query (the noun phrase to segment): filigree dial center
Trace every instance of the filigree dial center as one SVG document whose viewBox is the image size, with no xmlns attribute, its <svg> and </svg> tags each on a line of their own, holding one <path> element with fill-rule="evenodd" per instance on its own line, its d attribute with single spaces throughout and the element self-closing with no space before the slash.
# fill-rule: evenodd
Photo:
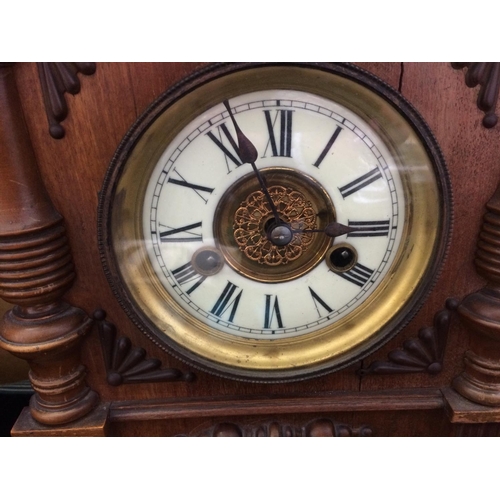
<svg viewBox="0 0 500 500">
<path fill-rule="evenodd" d="M 300 232 L 302 230 L 312 230 L 325 227 L 328 223 L 335 220 L 335 211 L 329 196 L 319 184 L 307 175 L 289 168 L 279 167 L 261 169 L 268 191 L 279 215 L 279 221 L 274 215 L 271 207 L 254 175 L 245 176 L 229 188 L 220 201 L 214 218 L 214 233 L 217 244 L 227 263 L 239 273 L 253 280 L 264 282 L 280 282 L 292 280 L 309 271 L 321 261 L 331 243 L 331 239 L 320 233 Z"/>
<path fill-rule="evenodd" d="M 282 224 L 275 224 L 270 206 L 261 190 L 253 192 L 241 203 L 234 216 L 234 238 L 241 251 L 250 259 L 264 265 L 272 266 L 285 265 L 299 258 L 313 240 L 313 233 L 292 233 L 293 229 L 316 229 L 316 214 L 312 204 L 302 193 L 295 189 L 283 186 L 273 186 L 268 190 L 278 210 Z"/>
</svg>

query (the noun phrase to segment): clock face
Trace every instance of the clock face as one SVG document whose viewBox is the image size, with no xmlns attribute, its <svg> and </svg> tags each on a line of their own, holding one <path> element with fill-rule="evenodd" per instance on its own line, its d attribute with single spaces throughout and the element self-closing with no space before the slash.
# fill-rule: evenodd
<svg viewBox="0 0 500 500">
<path fill-rule="evenodd" d="M 450 196 L 446 171 L 437 144 L 418 114 L 394 92 L 379 81 L 352 66 L 232 65 L 211 67 L 167 92 L 134 126 L 120 146 L 108 172 L 101 199 L 101 247 L 110 283 L 130 316 L 146 335 L 179 358 L 210 372 L 244 380 L 267 381 L 298 379 L 325 373 L 354 362 L 383 344 L 411 318 L 435 279 L 446 248 L 450 222 Z"/>
<path fill-rule="evenodd" d="M 288 90 L 270 89 L 234 97 L 230 102 L 237 123 L 258 150 L 257 162 L 283 222 L 293 229 L 319 231 L 335 220 L 353 231 L 333 239 L 323 232 L 296 232 L 288 245 L 278 246 L 269 241 L 266 230 L 274 221 L 273 214 L 249 164 L 245 164 L 239 156 L 235 130 L 225 107 L 220 103 L 199 116 L 180 132 L 162 154 L 149 179 L 142 213 L 144 239 L 153 269 L 167 292 L 186 313 L 222 332 L 255 340 L 293 337 L 308 334 L 336 322 L 355 311 L 377 288 L 389 271 L 399 249 L 405 220 L 405 194 L 398 169 L 383 141 L 365 121 L 341 105 L 310 93 Z"/>
</svg>

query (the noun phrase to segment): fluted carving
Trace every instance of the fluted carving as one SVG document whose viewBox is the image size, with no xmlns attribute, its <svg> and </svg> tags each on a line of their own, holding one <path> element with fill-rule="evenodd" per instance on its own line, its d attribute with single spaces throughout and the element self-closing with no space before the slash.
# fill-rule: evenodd
<svg viewBox="0 0 500 500">
<path fill-rule="evenodd" d="M 148 358 L 146 352 L 143 348 L 133 347 L 130 340 L 126 337 L 118 337 L 115 325 L 105 320 L 107 314 L 102 310 L 96 310 L 93 316 L 97 322 L 102 346 L 107 375 L 107 380 L 110 385 L 115 386 L 123 384 L 150 382 L 191 382 L 195 380 L 195 375 L 191 372 L 184 373 L 177 369 L 167 368 L 161 368 L 162 362 L 155 358 Z"/>
<path fill-rule="evenodd" d="M 447 338 L 452 316 L 458 305 L 458 301 L 454 299 L 448 299 L 446 302 L 446 308 L 436 313 L 432 327 L 421 328 L 418 333 L 418 337 L 409 339 L 405 341 L 402 348 L 389 352 L 387 361 L 376 361 L 370 364 L 368 368 L 359 370 L 359 374 L 363 376 L 371 374 L 384 374 L 405 373 L 426 372 L 430 374 L 434 374 L 438 373 L 442 370 Z"/>
<path fill-rule="evenodd" d="M 498 100 L 500 85 L 500 63 L 496 62 L 477 62 L 473 63 L 469 62 L 467 63 L 452 63 L 453 69 L 459 69 L 468 68 L 465 77 L 465 82 L 468 87 L 480 86 L 477 101 L 478 108 L 486 114 L 483 120 L 483 126 L 487 128 L 492 128 L 497 124 L 498 118 L 495 112 Z"/>
<path fill-rule="evenodd" d="M 500 406 L 500 185 L 491 199 L 486 205 L 487 212 L 484 216 L 478 241 L 475 263 L 477 272 L 487 280 L 487 285 L 480 290 L 467 296 L 458 307 L 457 311 L 461 320 L 472 332 L 470 349 L 464 355 L 465 371 L 453 381 L 453 388 L 466 398 L 480 404 L 492 406 Z"/>
<path fill-rule="evenodd" d="M 47 62 L 37 63 L 44 101 L 47 118 L 49 125 L 49 132 L 52 137 L 56 139 L 60 139 L 64 137 L 65 131 L 61 123 L 68 115 L 68 108 L 65 97 L 65 93 L 69 93 L 73 95 L 80 93 L 81 86 L 78 74 L 91 75 L 95 73 L 96 69 L 96 63 Z"/>
</svg>

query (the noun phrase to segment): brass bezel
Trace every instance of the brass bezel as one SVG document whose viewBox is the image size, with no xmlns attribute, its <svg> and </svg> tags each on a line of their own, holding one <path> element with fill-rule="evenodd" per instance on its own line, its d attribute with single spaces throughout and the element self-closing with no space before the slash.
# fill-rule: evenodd
<svg viewBox="0 0 500 500">
<path fill-rule="evenodd" d="M 350 65 L 326 65 L 303 64 L 263 65 L 242 64 L 238 65 L 217 65 L 202 71 L 165 93 L 137 122 L 122 142 L 110 166 L 100 201 L 100 245 L 108 278 L 123 307 L 144 333 L 166 350 L 191 364 L 209 372 L 237 379 L 262 382 L 303 379 L 338 369 L 359 359 L 383 344 L 407 322 L 417 310 L 435 280 L 445 255 L 451 224 L 451 191 L 444 161 L 434 138 L 421 117 L 402 97 L 378 79 Z M 170 298 L 153 271 L 143 241 L 141 215 L 147 180 L 164 148 L 195 117 L 223 100 L 253 91 L 272 88 L 300 90 L 317 94 L 346 106 L 370 124 L 384 140 L 399 167 L 407 201 L 403 242 L 389 272 L 373 294 L 356 310 L 335 324 L 310 334 L 287 339 L 259 340 L 240 338 L 217 331 L 191 317 Z"/>
</svg>

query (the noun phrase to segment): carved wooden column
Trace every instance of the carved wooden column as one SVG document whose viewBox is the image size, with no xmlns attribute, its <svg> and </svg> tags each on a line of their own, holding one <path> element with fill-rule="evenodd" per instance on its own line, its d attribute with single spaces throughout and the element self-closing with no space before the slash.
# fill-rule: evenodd
<svg viewBox="0 0 500 500">
<path fill-rule="evenodd" d="M 55 210 L 41 180 L 25 122 L 11 64 L 0 65 L 0 297 L 16 306 L 4 316 L 0 326 L 0 346 L 30 363 L 30 380 L 36 392 L 30 401 L 31 416 L 44 425 L 59 425 L 74 421 L 90 412 L 98 402 L 98 396 L 85 384 L 86 371 L 79 361 L 81 339 L 91 329 L 92 321 L 82 310 L 71 306 L 60 299 L 73 283 L 75 276 L 71 255 L 61 215 Z"/>
<path fill-rule="evenodd" d="M 457 310 L 462 321 L 473 333 L 471 341 L 471 349 L 464 354 L 465 371 L 453 381 L 453 388 L 466 398 L 478 404 L 492 406 L 500 406 L 500 184 L 495 193 L 486 206 L 487 212 L 484 217 L 478 243 L 475 263 L 478 273 L 488 281 L 487 285 L 480 290 L 466 297 L 459 306 Z"/>
</svg>

